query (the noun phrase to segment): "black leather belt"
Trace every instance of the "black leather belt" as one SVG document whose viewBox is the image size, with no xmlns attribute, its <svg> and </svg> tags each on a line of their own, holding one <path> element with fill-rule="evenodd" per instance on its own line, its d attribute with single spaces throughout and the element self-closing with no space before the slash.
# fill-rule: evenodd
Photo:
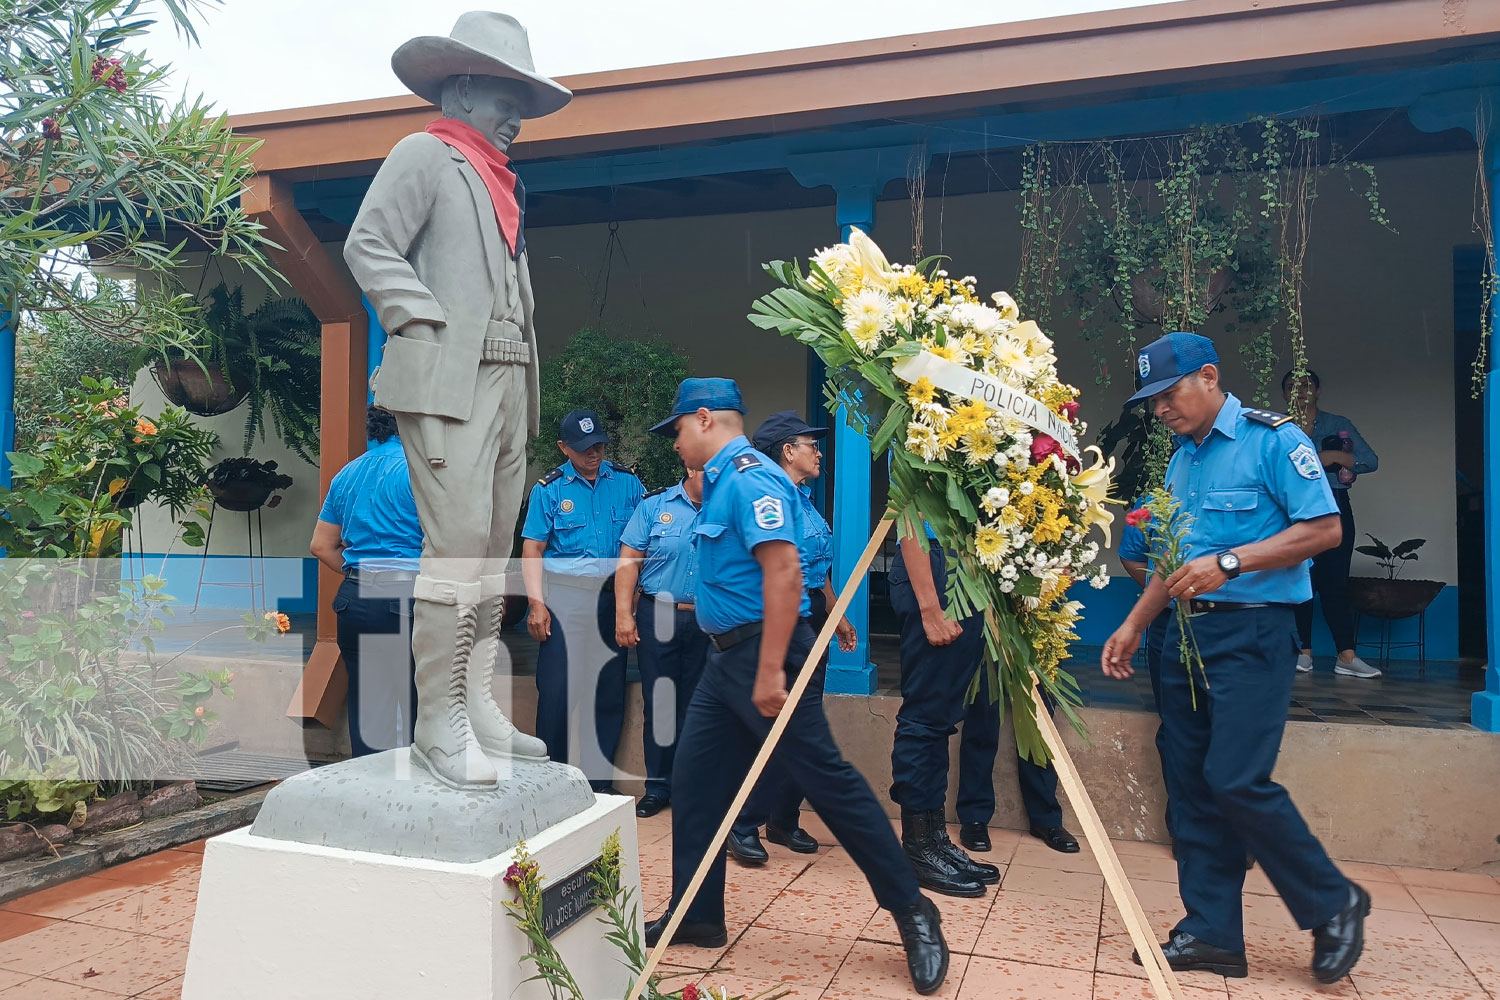
<svg viewBox="0 0 1500 1000">
<path fill-rule="evenodd" d="M 763 630 L 763 622 L 758 621 L 746 624 L 717 635 L 709 634 L 709 641 L 717 651 L 724 652 L 744 641 L 761 634 Z"/>
<path fill-rule="evenodd" d="M 1234 611 L 1262 608 L 1289 607 L 1294 605 L 1272 602 L 1247 603 L 1201 600 L 1189 600 L 1189 614 L 1195 615 L 1204 613 Z"/>
<path fill-rule="evenodd" d="M 355 567 L 345 571 L 346 579 L 353 581 L 378 584 L 383 583 L 410 582 L 415 581 L 418 575 L 417 571 L 395 570 L 373 571 L 362 571 Z"/>
<path fill-rule="evenodd" d="M 695 610 L 695 604 L 691 602 L 683 602 L 671 601 L 655 594 L 649 594 L 642 592 L 645 597 L 658 603 L 668 604 L 672 604 L 677 611 L 691 611 Z"/>
</svg>

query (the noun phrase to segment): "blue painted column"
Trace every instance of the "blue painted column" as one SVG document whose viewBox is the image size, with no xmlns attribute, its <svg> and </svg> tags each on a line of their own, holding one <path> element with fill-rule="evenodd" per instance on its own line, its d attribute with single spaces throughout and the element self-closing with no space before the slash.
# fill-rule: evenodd
<svg viewBox="0 0 1500 1000">
<path fill-rule="evenodd" d="M 0 304 L 0 485 L 11 486 L 11 467 L 8 455 L 14 449 L 15 433 L 14 397 L 16 365 L 16 337 L 12 311 L 6 305 Z"/>
<path fill-rule="evenodd" d="M 1497 627 L 1500 623 L 1500 406 L 1496 397 L 1500 387 L 1500 373 L 1495 368 L 1494 332 L 1500 328 L 1500 296 L 1491 300 L 1490 331 L 1490 370 L 1487 375 L 1484 398 L 1484 490 L 1487 642 L 1488 664 L 1485 673 L 1485 689 L 1473 694 L 1471 701 L 1472 724 L 1479 730 L 1500 733 L 1500 631 Z M 1485 164 L 1491 196 L 1491 239 L 1500 245 L 1500 205 L 1494 198 L 1500 184 L 1500 139 L 1492 137 L 1485 152 Z"/>
<path fill-rule="evenodd" d="M 361 299 L 368 316 L 367 332 L 367 403 L 373 403 L 373 393 L 368 384 L 369 379 L 381 363 L 387 334 L 380 323 L 375 309 L 366 297 L 362 295 Z"/>
</svg>

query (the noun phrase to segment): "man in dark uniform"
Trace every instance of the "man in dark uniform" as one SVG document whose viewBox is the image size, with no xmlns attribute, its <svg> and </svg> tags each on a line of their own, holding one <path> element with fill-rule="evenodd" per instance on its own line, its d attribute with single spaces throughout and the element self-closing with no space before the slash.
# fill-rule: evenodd
<svg viewBox="0 0 1500 1000">
<path fill-rule="evenodd" d="M 790 682 L 803 665 L 816 637 L 806 619 L 809 604 L 803 584 L 798 546 L 803 532 L 798 494 L 788 475 L 755 452 L 743 431 L 744 405 L 733 380 L 693 378 L 682 382 L 672 414 L 653 429 L 673 437 L 686 466 L 704 469 L 704 502 L 695 531 L 700 573 L 695 613 L 713 648 L 689 709 L 673 773 L 673 901 L 666 913 L 646 926 L 646 944 L 657 944 L 761 745 L 787 698 Z M 867 782 L 842 756 L 834 741 L 819 697 L 805 691 L 790 718 L 778 749 L 789 775 L 865 875 L 879 904 L 892 912 L 906 952 L 910 975 L 918 992 L 927 995 L 942 986 L 950 958 L 935 905 L 920 893 L 917 880 Z M 674 941 L 719 948 L 727 942 L 724 911 L 725 855 L 717 851 L 701 889 L 689 908 Z"/>
<path fill-rule="evenodd" d="M 1179 887 L 1186 913 L 1162 948 L 1174 970 L 1203 969 L 1234 978 L 1247 976 L 1241 911 L 1245 850 L 1253 852 L 1300 927 L 1313 932 L 1312 974 L 1322 983 L 1336 982 L 1350 971 L 1361 955 L 1370 896 L 1336 869 L 1283 788 L 1271 779 L 1289 709 L 1296 654 L 1295 607 L 1311 596 L 1307 564 L 1313 555 L 1340 543 L 1339 514 L 1315 450 L 1306 435 L 1286 416 L 1247 408 L 1221 387 L 1213 342 L 1193 334 L 1174 332 L 1144 348 L 1138 360 L 1139 389 L 1129 403 L 1150 400 L 1155 415 L 1178 436 L 1179 448 L 1167 467 L 1166 486 L 1193 520 L 1184 539 L 1190 559 L 1164 581 L 1154 576 L 1124 623 L 1105 644 L 1100 663 L 1107 676 L 1128 679 L 1143 633 L 1171 599 L 1190 602 L 1192 628 L 1208 677 L 1190 671 L 1179 652 L 1177 620 L 1169 622 L 1162 653 L 1160 685 L 1168 789 L 1178 850 Z"/>
<path fill-rule="evenodd" d="M 643 750 L 646 770 L 645 793 L 636 808 L 636 815 L 646 819 L 669 805 L 673 763 L 687 708 L 706 661 L 709 639 L 698 627 L 694 612 L 698 574 L 693 532 L 702 502 L 702 470 L 689 470 L 680 483 L 645 494 L 621 537 L 619 566 L 615 576 L 616 641 L 621 647 L 637 649 L 643 701 Z M 657 716 L 666 695 L 660 686 L 662 680 L 670 684 L 671 725 L 665 727 Z M 664 729 L 671 734 L 664 744 L 660 739 Z"/>
<path fill-rule="evenodd" d="M 576 409 L 562 417 L 558 447 L 567 460 L 532 487 L 523 529 L 523 577 L 529 603 L 527 623 L 529 634 L 540 643 L 536 676 L 538 692 L 536 733 L 554 760 L 572 762 L 584 770 L 597 792 L 612 792 L 613 763 L 624 720 L 626 653 L 615 640 L 615 594 L 611 578 L 618 558 L 621 535 L 645 490 L 635 474 L 602 458 L 608 438 L 596 413 Z M 580 733 L 569 743 L 570 716 L 581 714 Z"/>
</svg>

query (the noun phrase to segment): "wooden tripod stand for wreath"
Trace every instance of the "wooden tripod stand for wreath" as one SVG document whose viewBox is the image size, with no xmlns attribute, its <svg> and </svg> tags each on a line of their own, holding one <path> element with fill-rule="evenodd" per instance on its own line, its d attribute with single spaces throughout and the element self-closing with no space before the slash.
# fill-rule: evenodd
<svg viewBox="0 0 1500 1000">
<path fill-rule="evenodd" d="M 1034 711 L 1066 796 L 1078 815 L 1085 838 L 1099 862 L 1106 883 L 1141 960 L 1157 1000 L 1185 1000 L 1182 990 L 1166 961 L 1075 766 L 1037 689 L 1033 686 Z M 676 901 L 675 911 L 627 998 L 638 1000 L 662 958 L 732 826 L 781 737 L 814 671 L 810 667 L 818 662 L 829 643 L 854 594 L 894 523 L 889 516 L 880 522 L 844 586 L 795 681 L 783 707 L 761 747 L 681 899 Z"/>
</svg>

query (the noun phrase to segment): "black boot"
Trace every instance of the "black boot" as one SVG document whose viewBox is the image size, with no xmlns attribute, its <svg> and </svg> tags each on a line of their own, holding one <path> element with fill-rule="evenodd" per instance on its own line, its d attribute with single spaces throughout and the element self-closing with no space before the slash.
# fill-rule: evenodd
<svg viewBox="0 0 1500 1000">
<path fill-rule="evenodd" d="M 943 984 L 949 964 L 950 953 L 941 931 L 941 917 L 934 903 L 924 895 L 917 904 L 908 911 L 892 912 L 906 953 L 909 971 L 914 987 L 919 994 L 926 995 L 934 992 Z"/>
<path fill-rule="evenodd" d="M 1346 976 L 1361 956 L 1364 943 L 1364 921 L 1371 909 L 1370 895 L 1358 885 L 1350 883 L 1348 900 L 1344 908 L 1332 921 L 1314 930 L 1314 956 L 1312 968 L 1315 978 L 1322 984 L 1332 984 Z"/>
<path fill-rule="evenodd" d="M 935 819 L 937 832 L 936 836 L 939 843 L 956 865 L 982 883 L 988 885 L 997 884 L 1000 880 L 1000 871 L 996 866 L 975 860 L 952 842 L 947 833 L 946 825 L 942 821 L 942 813 L 937 813 Z"/>
<path fill-rule="evenodd" d="M 979 897 L 985 894 L 984 883 L 950 856 L 946 847 L 947 840 L 941 811 L 918 812 L 902 810 L 902 846 L 913 867 L 920 885 L 941 894 L 959 897 Z"/>
<path fill-rule="evenodd" d="M 714 948 L 724 947 L 727 943 L 727 932 L 724 924 L 695 923 L 684 920 L 671 941 L 675 945 L 691 945 L 699 947 Z M 669 909 L 655 920 L 646 923 L 644 931 L 645 944 L 649 947 L 655 947 L 671 919 L 672 913 Z"/>
</svg>

